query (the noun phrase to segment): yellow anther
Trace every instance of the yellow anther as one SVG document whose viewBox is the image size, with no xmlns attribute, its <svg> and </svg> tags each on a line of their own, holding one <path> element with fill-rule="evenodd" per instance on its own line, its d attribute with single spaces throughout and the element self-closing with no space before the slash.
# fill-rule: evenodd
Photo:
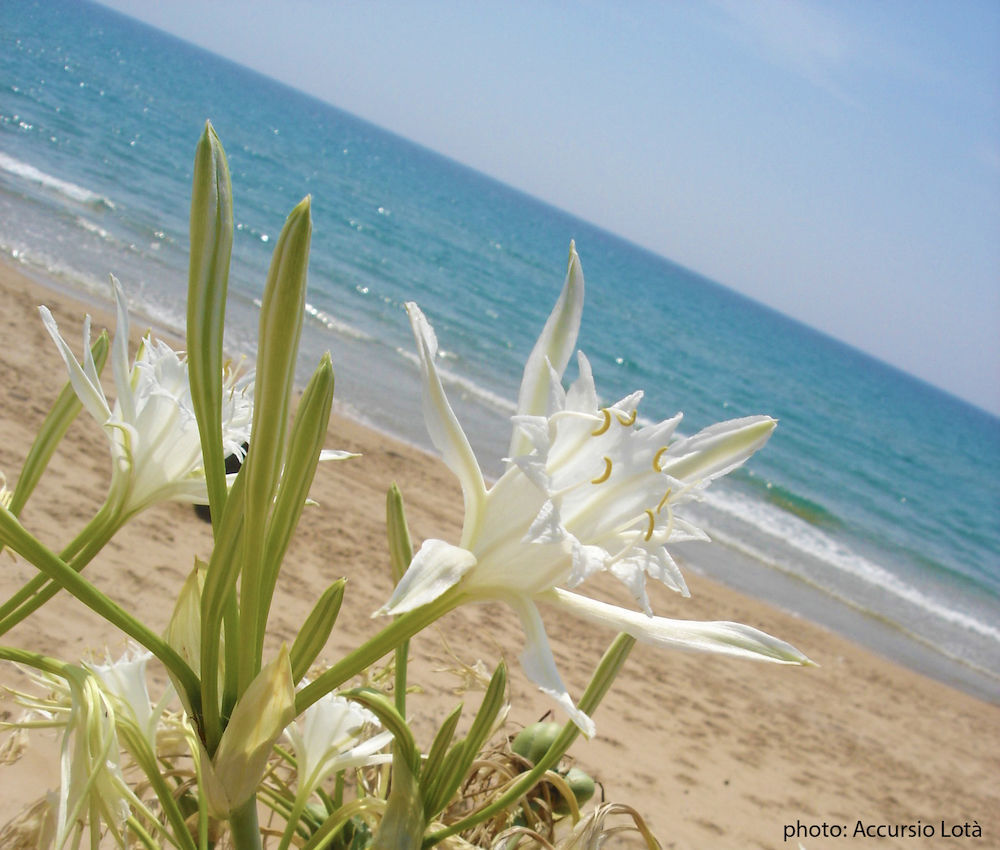
<svg viewBox="0 0 1000 850">
<path fill-rule="evenodd" d="M 620 412 L 616 412 L 616 417 L 621 425 L 625 427 L 631 427 L 635 423 L 637 415 L 637 410 L 633 409 L 628 417 L 623 418 Z"/>
<path fill-rule="evenodd" d="M 644 537 L 645 541 L 649 541 L 653 534 L 655 522 L 655 517 L 653 511 L 648 509 L 644 512 L 647 514 L 649 521 L 649 525 Z"/>
<path fill-rule="evenodd" d="M 669 450 L 669 447 L 665 446 L 659 449 L 654 456 L 652 463 L 653 467 L 656 472 L 661 472 L 662 470 L 660 464 L 661 459 L 664 454 Z"/>
<path fill-rule="evenodd" d="M 603 422 L 599 427 L 592 432 L 592 436 L 599 436 L 604 433 L 609 429 L 611 421 L 611 416 L 610 412 L 607 408 L 603 408 L 601 411 L 604 417 Z"/>
<path fill-rule="evenodd" d="M 660 513 L 662 509 L 667 503 L 670 497 L 672 488 L 668 488 L 658 504 L 656 508 L 656 513 Z"/>
<path fill-rule="evenodd" d="M 593 484 L 599 484 L 604 482 L 610 477 L 612 470 L 612 462 L 610 458 L 605 456 L 603 459 L 605 464 L 605 468 L 602 474 L 596 478 L 591 480 Z"/>
</svg>

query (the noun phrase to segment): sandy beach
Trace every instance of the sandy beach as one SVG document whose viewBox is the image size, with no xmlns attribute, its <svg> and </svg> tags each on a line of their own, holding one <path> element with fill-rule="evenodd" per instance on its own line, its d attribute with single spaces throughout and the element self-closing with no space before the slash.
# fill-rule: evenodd
<svg viewBox="0 0 1000 850">
<path fill-rule="evenodd" d="M 782 667 L 636 647 L 611 693 L 596 713 L 597 738 L 575 744 L 570 755 L 601 784 L 606 799 L 635 806 L 666 848 L 768 848 L 784 846 L 787 825 L 807 848 L 838 847 L 920 848 L 1000 846 L 1000 709 L 891 663 L 813 624 L 689 573 L 691 600 L 651 587 L 654 610 L 663 616 L 745 622 L 789 641 L 821 665 L 815 668 Z M 392 588 L 384 537 L 384 494 L 393 481 L 402 489 L 415 542 L 432 536 L 458 541 L 463 503 L 457 483 L 438 459 L 342 417 L 332 418 L 326 447 L 360 452 L 364 457 L 321 467 L 311 493 L 318 504 L 307 511 L 285 565 L 272 614 L 271 643 L 289 638 L 323 588 L 343 575 L 348 578 L 346 600 L 324 657 L 331 660 L 377 630 L 371 616 Z M 83 313 L 90 310 L 98 327 L 114 327 L 106 307 L 82 304 L 0 264 L 0 329 L 4 343 L 1 365 L 0 467 L 12 485 L 38 427 L 67 375 L 36 313 L 39 303 L 50 306 L 67 340 L 78 349 Z M 410 700 L 414 726 L 425 749 L 440 717 L 462 698 L 470 715 L 478 704 L 477 695 L 455 696 L 447 646 L 468 665 L 480 658 L 492 667 L 500 653 L 511 663 L 512 728 L 539 718 L 550 706 L 519 669 L 520 627 L 510 610 L 492 604 L 456 611 L 413 641 L 412 681 L 424 689 Z M 210 529 L 185 505 L 164 505 L 145 512 L 124 529 L 86 570 L 90 579 L 160 632 L 195 556 L 210 553 Z M 21 520 L 52 549 L 68 541 L 100 504 L 109 478 L 107 450 L 98 426 L 84 414 L 75 422 Z M 123 639 L 64 593 L 4 640 L 74 661 L 88 652 L 120 651 Z M 546 609 L 543 614 L 561 672 L 574 696 L 581 693 L 598 658 L 613 636 Z M 58 764 L 42 759 L 55 749 L 40 747 L 0 773 L 0 823 L 56 782 Z M 3 555 L 2 590 L 5 598 L 32 575 L 31 566 Z M 895 825 L 918 825 L 924 837 L 874 838 Z M 629 601 L 615 582 L 599 583 L 597 593 L 623 605 Z M 978 824 L 983 838 L 951 838 L 952 825 Z M 0 683 L 21 682 L 10 666 L 0 669 Z M 842 837 L 812 837 L 825 826 L 845 831 Z"/>
</svg>

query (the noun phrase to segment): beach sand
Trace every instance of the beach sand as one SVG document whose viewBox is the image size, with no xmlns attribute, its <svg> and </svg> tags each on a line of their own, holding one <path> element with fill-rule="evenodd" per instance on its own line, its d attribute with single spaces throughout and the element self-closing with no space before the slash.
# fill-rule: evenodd
<svg viewBox="0 0 1000 850">
<path fill-rule="evenodd" d="M 818 838 L 798 833 L 805 847 L 1000 847 L 1000 709 L 902 668 L 804 620 L 687 572 L 692 599 L 651 588 L 656 613 L 678 618 L 728 620 L 751 624 L 794 644 L 821 665 L 813 668 L 784 667 L 637 647 L 596 715 L 597 737 L 574 744 L 570 755 L 600 783 L 605 799 L 635 806 L 666 848 L 768 848 L 784 846 L 785 826 L 845 828 L 848 837 Z M 384 494 L 394 480 L 402 489 L 415 542 L 432 536 L 458 542 L 463 504 L 457 483 L 439 459 L 336 415 L 331 422 L 327 446 L 361 452 L 364 457 L 321 467 L 311 493 L 319 505 L 308 509 L 286 560 L 271 616 L 272 647 L 291 636 L 323 588 L 343 575 L 348 578 L 346 601 L 323 657 L 331 660 L 377 630 L 371 615 L 392 591 L 384 538 Z M 89 309 L 97 327 L 114 327 L 106 306 L 88 306 L 34 281 L 9 264 L 0 266 L 0 391 L 0 468 L 13 484 L 35 433 L 67 374 L 35 310 L 43 302 L 52 309 L 67 340 L 78 350 L 82 315 Z M 525 677 L 517 661 L 522 644 L 518 620 L 502 605 L 483 605 L 454 612 L 413 641 L 412 681 L 423 688 L 408 701 L 419 742 L 426 749 L 437 723 L 460 698 L 470 716 L 478 705 L 477 693 L 455 696 L 447 646 L 465 664 L 481 659 L 491 668 L 501 653 L 511 665 L 512 729 L 540 718 L 551 706 Z M 130 523 L 87 568 L 88 578 L 160 632 L 196 555 L 209 555 L 210 531 L 187 506 L 172 503 L 149 510 Z M 77 532 L 101 502 L 110 475 L 105 439 L 85 412 L 73 426 L 22 516 L 25 526 L 56 551 Z M 87 653 L 120 652 L 125 641 L 79 603 L 63 594 L 4 638 L 5 643 L 75 660 Z M 572 694 L 579 696 L 611 635 L 546 609 L 543 613 L 558 663 Z M 20 763 L 0 769 L 0 824 L 57 780 L 56 745 L 36 745 Z M 907 823 L 933 827 L 934 837 L 891 839 L 852 837 L 859 821 L 869 829 Z M 33 574 L 27 563 L 4 556 L 0 580 L 5 598 Z M 940 837 L 944 825 L 978 822 L 983 839 Z M 629 603 L 614 582 L 597 582 L 597 591 L 610 600 Z M 10 665 L 3 666 L 0 683 L 23 683 Z"/>
</svg>

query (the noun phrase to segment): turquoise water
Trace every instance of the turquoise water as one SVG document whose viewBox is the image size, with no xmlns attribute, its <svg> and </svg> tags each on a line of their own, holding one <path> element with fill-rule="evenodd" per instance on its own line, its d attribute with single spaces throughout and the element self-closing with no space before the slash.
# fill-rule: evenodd
<svg viewBox="0 0 1000 850">
<path fill-rule="evenodd" d="M 40 4 L 2 0 L 0 42 L 0 250 L 6 258 L 86 296 L 106 296 L 109 271 L 124 281 L 135 308 L 162 326 L 182 328 L 192 153 L 206 117 L 212 120 L 229 153 L 237 209 L 229 348 L 252 354 L 257 308 L 271 248 L 288 210 L 307 192 L 313 195 L 314 231 L 307 326 L 300 365 L 304 376 L 328 348 L 337 370 L 337 400 L 345 412 L 424 446 L 411 337 L 401 304 L 416 299 L 434 323 L 441 343 L 449 393 L 490 472 L 499 470 L 522 364 L 561 286 L 569 240 L 575 238 L 587 280 L 587 302 L 580 344 L 592 361 L 599 390 L 608 401 L 643 387 L 642 416 L 653 421 L 685 410 L 684 432 L 733 416 L 767 412 L 781 421 L 774 438 L 749 466 L 710 490 L 696 517 L 733 557 L 703 560 L 705 571 L 827 624 L 906 663 L 996 701 L 1000 695 L 1000 421 L 658 256 L 300 93 L 94 5 L 57 0 Z M 698 548 L 683 552 L 699 565 Z"/>
</svg>

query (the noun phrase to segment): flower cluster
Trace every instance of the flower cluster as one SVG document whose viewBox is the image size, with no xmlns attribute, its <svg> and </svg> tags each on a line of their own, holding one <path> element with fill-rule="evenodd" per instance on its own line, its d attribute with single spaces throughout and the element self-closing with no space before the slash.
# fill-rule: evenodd
<svg viewBox="0 0 1000 850">
<path fill-rule="evenodd" d="M 418 352 L 424 416 L 432 442 L 461 484 L 465 517 L 458 542 L 426 538 L 414 552 L 399 490 L 388 493 L 386 529 L 396 588 L 376 614 L 391 615 L 378 632 L 327 665 L 321 661 L 344 599 L 346 578 L 317 591 L 312 610 L 275 651 L 268 627 L 281 569 L 320 461 L 355 456 L 325 449 L 335 380 L 330 354 L 323 356 L 295 405 L 295 374 L 305 301 L 311 222 L 309 197 L 291 210 L 275 246 L 261 304 L 257 364 L 253 374 L 224 364 L 222 343 L 233 220 L 229 171 L 220 143 L 209 124 L 195 153 L 186 356 L 147 335 L 129 360 L 129 319 L 124 289 L 111 277 L 118 326 L 110 348 L 104 333 L 91 345 L 89 316 L 83 324 L 83 359 L 77 359 L 45 306 L 41 318 L 68 370 L 69 383 L 42 424 L 12 493 L 0 474 L 0 542 L 39 572 L 0 606 L 2 636 L 63 590 L 135 642 L 118 660 L 75 664 L 0 644 L 0 659 L 26 667 L 46 695 L 13 694 L 27 712 L 7 727 L 56 729 L 61 733 L 60 787 L 0 831 L 3 846 L 53 848 L 89 846 L 260 849 L 274 837 L 279 850 L 508 846 L 497 842 L 531 833 L 551 847 L 596 846 L 617 829 L 603 825 L 614 814 L 627 814 L 651 847 L 656 845 L 634 810 L 605 803 L 583 818 L 579 810 L 589 793 L 559 763 L 578 734 L 596 734 L 591 716 L 636 642 L 785 664 L 811 663 L 791 645 L 744 624 L 667 619 L 654 615 L 647 586 L 650 579 L 686 596 L 689 590 L 668 546 L 708 537 L 684 516 L 684 506 L 766 443 L 776 424 L 766 415 L 735 419 L 681 437 L 679 416 L 641 427 L 638 391 L 610 404 L 598 396 L 589 360 L 577 353 L 577 377 L 567 388 L 563 377 L 576 351 L 584 294 L 583 274 L 572 244 L 564 287 L 525 365 L 504 473 L 489 487 L 437 373 L 436 333 L 416 303 L 405 305 Z M 460 724 L 461 705 L 442 721 L 426 751 L 421 750 L 407 714 L 409 639 L 458 606 L 496 599 L 518 615 L 525 635 L 523 670 L 570 718 L 552 725 L 529 759 L 507 746 L 489 747 L 508 717 L 506 664 L 501 660 L 483 680 L 484 692 L 471 723 Z M 213 543 L 180 588 L 165 632 L 154 630 L 83 575 L 84 568 L 135 513 L 163 500 L 210 504 Z M 105 504 L 58 554 L 21 524 L 19 514 L 81 406 L 99 423 L 110 448 L 113 475 Z M 559 673 L 540 611 L 543 604 L 617 633 L 579 698 L 571 697 Z M 635 600 L 634 610 L 589 595 L 588 580 L 604 572 L 619 580 Z M 149 694 L 147 667 L 154 657 L 170 683 L 155 702 Z M 110 355 L 114 402 L 106 396 L 100 369 Z M 244 461 L 238 473 L 224 472 L 227 454 Z M 555 834 L 562 817 L 575 824 Z"/>
<path fill-rule="evenodd" d="M 39 309 L 44 323 L 66 364 L 73 387 L 85 408 L 105 431 L 112 455 L 111 499 L 127 517 L 155 503 L 168 500 L 207 504 L 208 496 L 205 481 L 199 430 L 192 402 L 185 357 L 165 343 L 146 334 L 131 366 L 128 359 L 129 319 L 124 291 L 117 278 L 110 278 L 117 316 L 117 328 L 111 351 L 112 367 L 116 396 L 113 408 L 108 402 L 90 349 L 90 317 L 85 318 L 83 337 L 84 362 L 78 361 L 59 331 L 51 312 L 44 306 Z M 242 460 L 250 433 L 253 404 L 253 374 L 231 366 L 223 375 L 223 451 Z"/>
</svg>

